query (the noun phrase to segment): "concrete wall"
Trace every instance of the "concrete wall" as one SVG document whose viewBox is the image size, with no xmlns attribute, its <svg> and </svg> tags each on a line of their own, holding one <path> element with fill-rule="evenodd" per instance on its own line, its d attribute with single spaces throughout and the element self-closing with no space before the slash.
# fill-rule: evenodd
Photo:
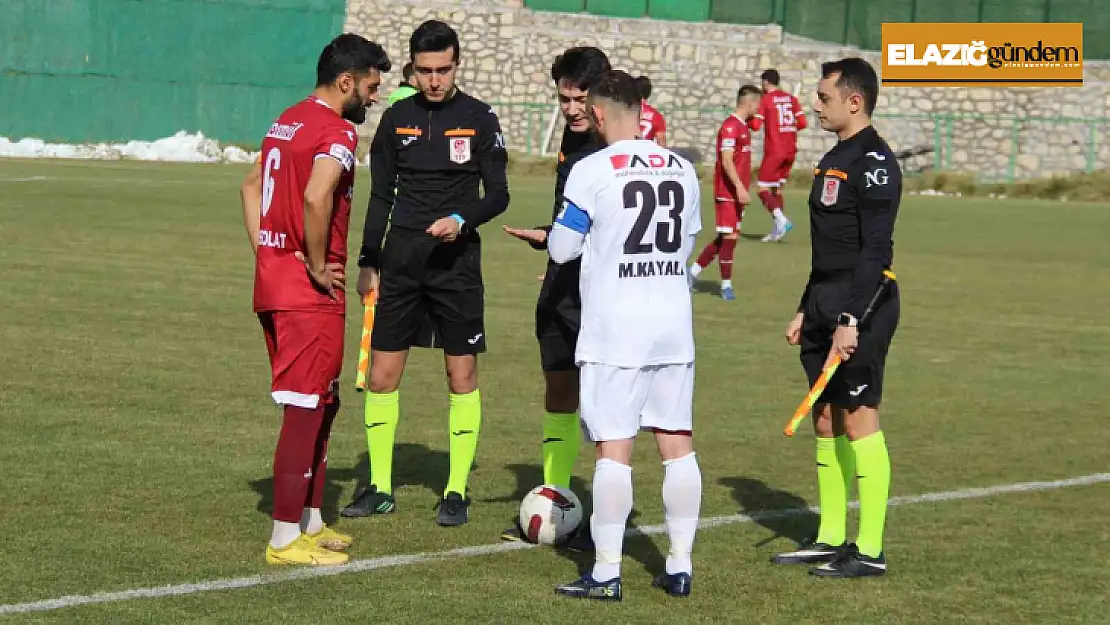
<svg viewBox="0 0 1110 625">
<path fill-rule="evenodd" d="M 463 42 L 462 88 L 496 106 L 513 149 L 539 153 L 556 105 L 548 73 L 553 57 L 568 46 L 589 44 L 603 48 L 617 67 L 651 76 L 655 85 L 652 103 L 666 115 L 672 144 L 697 149 L 711 158 L 713 138 L 740 82 L 757 82 L 760 70 L 777 67 L 789 91 L 800 85 L 799 97 L 807 107 L 812 100 L 821 61 L 860 54 L 879 67 L 879 55 L 785 36 L 777 25 L 755 26 L 604 18 L 586 15 L 537 12 L 522 8 L 520 0 L 349 0 L 346 28 L 382 43 L 400 62 L 407 58 L 407 38 L 419 23 L 433 17 L 446 20 L 458 29 Z M 1021 178 L 1110 167 L 1110 63 L 1087 61 L 1086 86 L 1079 88 L 1004 89 L 928 88 L 882 88 L 876 124 L 896 149 L 918 145 L 932 145 L 938 152 L 924 159 L 945 168 L 976 173 L 985 179 Z M 799 164 L 804 167 L 832 145 L 833 138 L 815 127 L 801 133 Z M 1072 117 L 1076 121 L 1045 121 L 1031 118 Z M 363 129 L 368 135 L 376 125 L 376 116 Z"/>
</svg>

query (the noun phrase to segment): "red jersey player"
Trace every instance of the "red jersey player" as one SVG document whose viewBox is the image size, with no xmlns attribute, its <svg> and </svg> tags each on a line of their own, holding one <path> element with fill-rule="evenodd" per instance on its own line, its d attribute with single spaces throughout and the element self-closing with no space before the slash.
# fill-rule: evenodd
<svg viewBox="0 0 1110 625">
<path fill-rule="evenodd" d="M 667 146 L 667 128 L 665 119 L 662 114 L 648 103 L 652 90 L 652 84 L 648 76 L 641 76 L 635 80 L 641 96 L 641 113 L 640 118 L 641 138 L 654 141 L 663 148 Z"/>
<path fill-rule="evenodd" d="M 734 252 L 738 239 L 745 207 L 751 200 L 748 188 L 751 182 L 751 136 L 747 123 L 759 108 L 761 91 L 755 85 L 744 85 L 738 92 L 734 112 L 723 122 L 717 135 L 716 164 L 714 175 L 714 188 L 717 237 L 704 248 L 697 260 L 689 269 L 688 278 L 692 289 L 697 276 L 720 254 L 721 295 L 724 300 L 735 300 L 731 280 Z"/>
<path fill-rule="evenodd" d="M 343 356 L 347 235 L 355 172 L 356 128 L 351 124 L 365 121 L 366 109 L 377 101 L 382 72 L 390 70 L 391 63 L 382 47 L 352 33 L 339 36 L 324 48 L 317 65 L 317 86 L 309 97 L 285 110 L 271 127 L 262 143 L 261 164 L 256 164 L 241 187 L 245 223 L 255 249 L 254 308 L 263 329 L 272 371 L 272 399 L 285 409 L 274 458 L 273 531 L 266 552 L 267 563 L 327 565 L 346 563 L 351 538 L 326 526 L 320 515 L 331 426 L 339 406 L 337 387 Z"/>
<path fill-rule="evenodd" d="M 773 217 L 775 224 L 774 230 L 764 238 L 762 242 L 778 242 L 794 226 L 784 213 L 784 202 L 782 191 L 794 163 L 797 149 L 797 133 L 807 127 L 806 118 L 797 98 L 779 88 L 780 78 L 778 71 L 770 68 L 761 74 L 762 86 L 764 93 L 759 110 L 752 125 L 754 131 L 764 127 L 764 143 L 763 156 L 758 174 L 759 196 L 763 204 Z"/>
</svg>

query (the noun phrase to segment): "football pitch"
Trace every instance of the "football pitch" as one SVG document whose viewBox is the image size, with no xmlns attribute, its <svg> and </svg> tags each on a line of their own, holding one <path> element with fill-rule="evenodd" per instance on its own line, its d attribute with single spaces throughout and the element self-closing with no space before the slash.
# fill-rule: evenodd
<svg viewBox="0 0 1110 625">
<path fill-rule="evenodd" d="M 704 478 L 703 517 L 710 521 L 695 542 L 693 597 L 675 600 L 649 587 L 667 552 L 660 492 L 662 471 L 649 437 L 640 438 L 634 461 L 636 535 L 626 542 L 624 603 L 612 605 L 558 598 L 552 586 L 575 578 L 586 557 L 498 542 L 524 493 L 540 482 L 539 447 L 543 389 L 532 318 L 545 256 L 500 231 L 501 224 L 529 227 L 549 220 L 553 177 L 513 177 L 509 211 L 483 230 L 489 351 L 479 362 L 484 418 L 471 488 L 471 523 L 455 529 L 436 526 L 433 509 L 447 477 L 447 390 L 439 351 L 415 350 L 403 382 L 394 475 L 398 508 L 391 516 L 338 521 L 337 527 L 354 535 L 353 564 L 331 575 L 266 566 L 262 553 L 268 537 L 272 455 L 281 413 L 269 400 L 269 371 L 261 332 L 251 309 L 253 265 L 237 196 L 242 166 L 4 160 L 0 162 L 0 426 L 0 555 L 0 621 L 43 623 L 251 622 L 486 623 L 996 623 L 1105 622 L 1107 573 L 1100 549 L 1110 543 L 1110 427 L 1106 356 L 1110 352 L 1109 205 L 907 196 L 895 233 L 895 267 L 902 290 L 902 320 L 888 360 L 883 422 L 892 461 L 892 498 L 886 540 L 889 574 L 873 580 L 819 580 L 767 560 L 815 528 L 816 483 L 810 422 L 791 440 L 780 431 L 806 390 L 796 351 L 782 339 L 809 270 L 808 222 L 800 191 L 788 196 L 787 211 L 797 226 L 781 244 L 761 244 L 771 220 L 760 206 L 749 208 L 733 276 L 739 300 L 725 303 L 716 295 L 716 269 L 706 270 L 694 299 L 698 350 L 695 442 Z M 368 475 L 361 401 L 353 384 L 361 315 L 351 273 L 342 408 L 332 439 L 325 516 L 331 522 Z M 588 503 L 593 451 L 583 445 L 573 489 Z M 360 244 L 368 181 L 361 169 L 350 246 Z M 706 192 L 702 219 L 714 223 Z"/>
</svg>

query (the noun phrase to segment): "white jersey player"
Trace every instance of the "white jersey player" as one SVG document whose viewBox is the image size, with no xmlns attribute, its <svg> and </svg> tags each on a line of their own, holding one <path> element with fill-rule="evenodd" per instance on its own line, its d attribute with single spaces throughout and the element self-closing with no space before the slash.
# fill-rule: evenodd
<svg viewBox="0 0 1110 625">
<path fill-rule="evenodd" d="M 575 355 L 580 371 L 580 416 L 598 449 L 593 485 L 593 515 L 590 521 L 596 556 L 592 573 L 555 589 L 561 595 L 608 600 L 621 600 L 620 564 L 626 523 L 633 504 L 630 460 L 634 438 L 642 428 L 654 431 L 665 470 L 663 497 L 671 547 L 665 571 L 653 584 L 675 596 L 690 594 L 692 568 L 690 555 L 700 510 L 701 476 L 691 441 L 694 374 L 694 347 L 691 300 L 685 270 L 701 227 L 699 183 L 692 163 L 639 135 L 639 100 L 635 81 L 624 71 L 612 71 L 590 92 L 588 108 L 608 147 L 580 161 L 572 169 L 564 190 L 564 207 L 549 235 L 548 250 L 554 262 L 564 263 L 581 255 L 582 321 Z"/>
</svg>

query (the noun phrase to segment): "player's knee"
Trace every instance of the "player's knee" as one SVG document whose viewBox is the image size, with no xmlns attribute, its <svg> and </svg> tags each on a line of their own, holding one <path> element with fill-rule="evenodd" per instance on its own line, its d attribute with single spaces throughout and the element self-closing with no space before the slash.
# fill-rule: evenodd
<svg viewBox="0 0 1110 625">
<path fill-rule="evenodd" d="M 837 431 L 834 421 L 834 409 L 831 404 L 823 403 L 814 405 L 812 418 L 816 435 L 823 438 L 830 438 L 843 433 Z"/>
<path fill-rule="evenodd" d="M 368 385 L 371 393 L 389 393 L 395 391 L 399 388 L 406 360 L 404 353 L 372 352 Z"/>
<path fill-rule="evenodd" d="M 739 235 L 735 230 L 726 234 L 720 235 L 724 240 L 730 240 L 734 241 L 739 239 Z"/>
<path fill-rule="evenodd" d="M 551 371 L 545 372 L 545 408 L 548 412 L 565 413 L 572 413 L 578 410 L 579 399 L 578 370 L 574 369 L 565 371 Z"/>
<path fill-rule="evenodd" d="M 844 418 L 844 432 L 850 440 L 854 441 L 859 440 L 878 432 L 880 428 L 878 411 L 877 407 L 869 406 L 861 406 L 847 411 Z"/>
<path fill-rule="evenodd" d="M 449 389 L 452 394 L 468 394 L 478 389 L 477 375 L 476 356 L 447 356 L 446 371 Z"/>
<path fill-rule="evenodd" d="M 692 432 L 688 431 L 669 431 L 656 428 L 654 431 L 660 456 L 663 461 L 675 460 L 686 456 L 693 452 L 693 445 Z"/>
</svg>

